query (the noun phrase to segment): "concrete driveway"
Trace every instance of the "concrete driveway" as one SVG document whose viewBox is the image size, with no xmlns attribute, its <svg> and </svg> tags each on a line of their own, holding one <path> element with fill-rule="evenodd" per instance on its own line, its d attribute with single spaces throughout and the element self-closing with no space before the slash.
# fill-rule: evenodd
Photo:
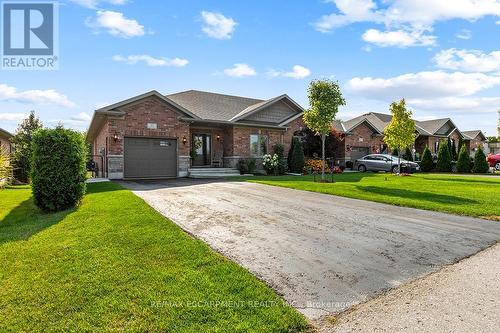
<svg viewBox="0 0 500 333">
<path fill-rule="evenodd" d="M 500 223 L 471 218 L 431 212 L 309 192 L 244 182 L 205 181 L 182 179 L 167 181 L 121 182 L 158 211 L 226 256 L 239 263 L 268 284 L 310 319 L 317 319 L 323 315 L 339 312 L 389 289 L 433 271 L 492 245 L 500 239 Z"/>
</svg>

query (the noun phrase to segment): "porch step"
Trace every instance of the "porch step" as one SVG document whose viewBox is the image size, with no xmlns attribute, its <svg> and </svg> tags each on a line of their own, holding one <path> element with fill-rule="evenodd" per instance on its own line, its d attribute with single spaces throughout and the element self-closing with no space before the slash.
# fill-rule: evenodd
<svg viewBox="0 0 500 333">
<path fill-rule="evenodd" d="M 191 178 L 220 178 L 234 176 L 241 176 L 238 170 L 234 168 L 189 168 L 188 171 L 188 176 Z"/>
</svg>

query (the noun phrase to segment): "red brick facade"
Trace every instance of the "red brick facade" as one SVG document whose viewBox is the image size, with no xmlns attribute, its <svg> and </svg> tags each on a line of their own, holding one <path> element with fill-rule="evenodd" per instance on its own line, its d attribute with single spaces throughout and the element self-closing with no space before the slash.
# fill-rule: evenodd
<svg viewBox="0 0 500 333">
<path fill-rule="evenodd" d="M 369 153 L 382 153 L 383 138 L 381 135 L 377 134 L 374 130 L 364 123 L 351 130 L 351 134 L 346 135 L 344 142 L 345 142 L 345 156 L 344 156 L 346 160 L 351 160 L 352 151 L 354 147 L 359 147 L 368 148 Z"/>
<path fill-rule="evenodd" d="M 193 134 L 211 134 L 211 149 L 212 159 L 224 159 L 224 166 L 234 167 L 236 162 L 241 158 L 250 157 L 250 134 L 257 134 L 268 135 L 268 152 L 272 152 L 272 147 L 278 143 L 284 143 L 286 153 L 289 150 L 294 132 L 304 126 L 301 118 L 297 118 L 281 129 L 261 127 L 251 127 L 242 125 L 214 124 L 209 124 L 202 121 L 188 121 L 179 119 L 184 115 L 156 96 L 151 96 L 119 108 L 119 111 L 124 112 L 124 116 L 108 116 L 93 141 L 93 153 L 99 169 L 106 171 L 101 175 L 113 178 L 123 178 L 123 171 L 124 137 L 161 137 L 177 139 L 177 144 L 179 175 L 185 175 L 190 165 L 190 153 Z"/>
<path fill-rule="evenodd" d="M 118 137 L 115 143 L 114 139 L 109 141 L 109 155 L 123 155 L 123 138 L 127 136 L 132 136 L 176 138 L 178 139 L 178 154 L 182 156 L 189 156 L 189 124 L 178 119 L 180 115 L 174 108 L 167 105 L 166 103 L 155 97 L 150 97 L 122 108 L 120 110 L 126 113 L 124 117 L 120 118 L 109 118 L 109 135 L 112 139 L 116 133 Z M 157 129 L 148 129 L 147 124 L 156 124 Z M 187 144 L 182 144 L 182 140 L 185 136 L 187 140 Z"/>
</svg>

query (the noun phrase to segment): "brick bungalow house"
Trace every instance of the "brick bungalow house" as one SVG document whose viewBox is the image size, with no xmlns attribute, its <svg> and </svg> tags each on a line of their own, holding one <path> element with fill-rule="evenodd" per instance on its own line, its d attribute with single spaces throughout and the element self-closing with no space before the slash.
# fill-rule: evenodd
<svg viewBox="0 0 500 333">
<path fill-rule="evenodd" d="M 371 153 L 388 153 L 389 150 L 383 139 L 383 133 L 385 128 L 391 120 L 392 116 L 388 114 L 370 112 L 346 121 L 335 121 L 333 127 L 341 136 L 341 143 L 336 151 L 335 160 L 341 165 L 349 165 L 349 162 L 353 162 L 357 159 Z M 417 137 L 413 146 L 417 153 L 421 154 L 427 145 L 430 149 L 432 154 L 436 155 L 438 151 L 438 145 L 440 141 L 449 139 L 455 142 L 456 147 L 462 138 L 472 155 L 478 144 L 484 145 L 486 139 L 480 130 L 474 131 L 461 132 L 449 117 L 442 119 L 438 119 L 423 121 L 414 120 L 416 127 L 416 131 Z"/>
<path fill-rule="evenodd" d="M 164 96 L 155 90 L 105 107 L 95 111 L 87 134 L 87 141 L 92 144 L 93 158 L 99 169 L 99 175 L 110 179 L 157 178 L 167 178 L 187 176 L 191 168 L 204 167 L 235 167 L 240 159 L 248 157 L 261 158 L 265 153 L 270 152 L 276 143 L 283 143 L 287 152 L 294 134 L 303 127 L 302 119 L 303 109 L 286 94 L 265 100 L 190 90 Z"/>
<path fill-rule="evenodd" d="M 486 155 L 489 151 L 489 148 L 487 143 L 486 142 L 487 138 L 486 137 L 482 132 L 481 130 L 473 130 L 471 131 L 463 131 L 462 134 L 464 135 L 465 139 L 464 141 L 471 155 L 472 156 L 473 156 L 478 146 L 482 146 L 482 147 Z"/>
<path fill-rule="evenodd" d="M 7 131 L 1 128 L 0 129 L 0 151 L 4 152 L 2 153 L 10 154 L 12 151 L 12 147 L 10 139 L 11 139 L 13 135 Z"/>
</svg>

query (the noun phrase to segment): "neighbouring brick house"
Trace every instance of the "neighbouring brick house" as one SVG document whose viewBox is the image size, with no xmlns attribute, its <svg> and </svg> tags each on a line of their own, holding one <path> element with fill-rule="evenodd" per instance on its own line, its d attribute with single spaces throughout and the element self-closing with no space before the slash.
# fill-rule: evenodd
<svg viewBox="0 0 500 333">
<path fill-rule="evenodd" d="M 13 135 L 7 131 L 3 129 L 0 128 L 0 151 L 4 152 L 2 153 L 10 154 L 12 151 L 12 145 L 10 139 L 11 139 Z"/>
<path fill-rule="evenodd" d="M 372 112 L 357 117 L 347 121 L 335 121 L 333 127 L 341 136 L 342 140 L 337 150 L 338 154 L 334 157 L 338 164 L 343 165 L 347 165 L 359 158 L 372 153 L 388 153 L 390 152 L 383 139 L 383 133 L 385 128 L 392 119 L 392 115 Z M 477 146 L 485 144 L 486 138 L 480 130 L 461 132 L 450 118 L 439 119 L 420 121 L 415 120 L 416 130 L 417 137 L 412 147 L 420 156 L 427 145 L 433 154 L 437 155 L 439 143 L 449 139 L 454 142 L 457 149 L 461 139 L 472 154 Z"/>
<path fill-rule="evenodd" d="M 240 159 L 253 157 L 259 160 L 266 152 L 271 152 L 275 144 L 282 143 L 288 152 L 294 134 L 302 129 L 302 107 L 285 94 L 268 100 L 263 100 L 190 90 L 165 96 L 155 90 L 114 104 L 95 111 L 87 135 L 87 140 L 92 146 L 93 159 L 97 164 L 100 176 L 112 179 L 135 178 L 166 178 L 187 176 L 190 168 L 203 167 L 235 167 Z"/>
<path fill-rule="evenodd" d="M 486 141 L 487 139 L 485 135 L 479 130 L 474 130 L 472 131 L 463 131 L 462 133 L 466 139 L 465 143 L 469 151 L 471 156 L 473 156 L 478 147 L 481 146 L 482 147 L 485 154 L 489 153 L 490 151 L 489 147 Z"/>
</svg>

